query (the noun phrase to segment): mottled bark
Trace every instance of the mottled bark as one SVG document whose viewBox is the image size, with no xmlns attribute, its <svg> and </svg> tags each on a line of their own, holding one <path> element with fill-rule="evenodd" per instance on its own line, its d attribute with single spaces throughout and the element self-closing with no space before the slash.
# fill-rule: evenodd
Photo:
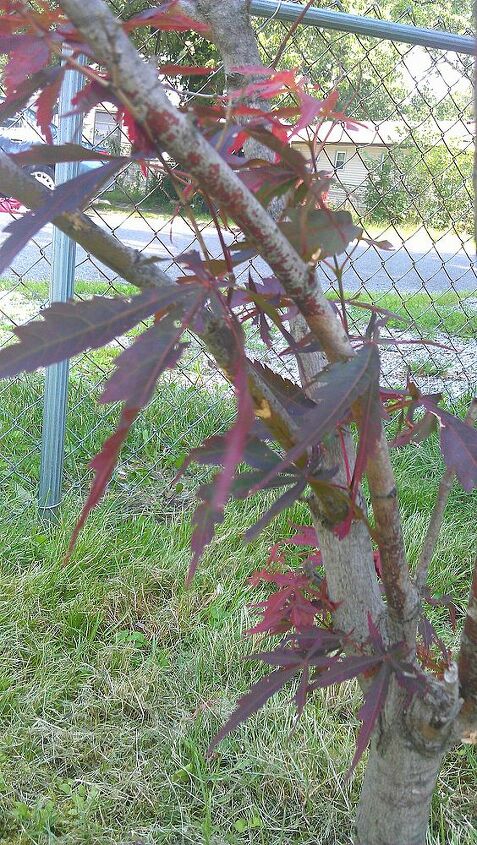
<svg viewBox="0 0 477 845">
<path fill-rule="evenodd" d="M 320 336 L 322 344 L 331 360 L 345 360 L 354 354 L 348 338 L 325 297 L 314 272 L 300 257 L 265 209 L 194 126 L 188 117 L 172 105 L 159 81 L 154 66 L 142 61 L 129 39 L 104 3 L 97 0 L 84 0 L 80 5 L 74 0 L 62 0 L 61 6 L 81 32 L 94 51 L 96 58 L 110 70 L 116 95 L 132 113 L 160 152 L 166 151 L 190 173 L 218 203 L 222 205 L 241 228 L 257 245 L 309 324 L 311 330 Z"/>
<path fill-rule="evenodd" d="M 154 68 L 141 60 L 123 30 L 101 0 L 85 0 L 79 5 L 73 0 L 61 0 L 60 4 L 92 48 L 96 57 L 110 69 L 115 94 L 129 109 L 159 150 L 166 151 L 192 175 L 216 201 L 223 205 L 243 231 L 253 240 L 275 274 L 304 317 L 312 333 L 319 341 L 329 361 L 347 360 L 355 354 L 348 337 L 324 295 L 315 270 L 301 259 L 270 216 L 215 150 L 194 127 L 187 117 L 172 106 L 159 82 Z M 409 576 L 400 527 L 399 511 L 394 491 L 394 480 L 383 428 L 368 476 L 377 534 L 382 547 L 382 559 L 385 566 L 392 566 L 389 578 L 384 577 L 388 604 L 392 614 L 394 630 L 412 646 L 415 626 L 411 606 L 417 606 Z M 399 578 L 398 588 L 391 590 L 391 574 Z M 409 593 L 406 597 L 402 595 L 402 589 L 407 586 Z"/>
<path fill-rule="evenodd" d="M 425 845 L 431 802 L 444 751 L 429 757 L 418 752 L 402 731 L 402 726 L 398 723 L 395 730 L 383 746 L 374 740 L 370 752 L 358 808 L 356 824 L 357 834 L 356 845 Z"/>
<path fill-rule="evenodd" d="M 367 617 L 369 613 L 381 629 L 383 636 L 387 641 L 387 613 L 380 592 L 375 570 L 372 545 L 368 529 L 363 522 L 353 522 L 349 534 L 339 542 L 324 518 L 317 499 L 313 496 L 310 500 L 310 507 L 320 544 L 330 597 L 338 606 L 334 616 L 335 625 L 343 631 L 353 631 L 353 636 L 362 642 L 368 639 L 369 633 Z M 345 448 L 350 473 L 353 469 L 355 457 L 354 443 L 349 432 L 344 430 L 342 444 L 336 434 L 328 440 L 324 460 L 327 467 L 339 467 L 334 481 L 345 486 L 348 482 L 343 452 Z M 316 377 L 327 362 L 320 352 L 298 355 L 301 382 L 311 398 L 319 399 L 319 389 L 316 382 Z M 293 335 L 299 342 L 307 333 L 307 325 L 301 317 L 297 317 L 293 324 Z M 361 496 L 358 504 L 365 506 Z"/>
<path fill-rule="evenodd" d="M 425 845 L 431 801 L 442 759 L 451 742 L 452 726 L 458 707 L 456 684 L 432 707 L 421 707 L 412 732 L 406 724 L 403 694 L 397 689 L 393 689 L 373 740 L 358 809 L 357 830 L 359 845 Z M 353 632 L 357 640 L 366 641 L 368 634 L 368 612 L 379 626 L 385 641 L 401 639 L 403 631 L 409 643 L 414 644 L 418 611 L 418 597 L 411 582 L 406 561 L 396 494 L 387 446 L 381 441 L 379 448 L 381 452 L 371 484 L 377 524 L 388 528 L 382 532 L 380 548 L 384 564 L 386 588 L 390 617 L 383 602 L 375 572 L 372 545 L 367 527 L 361 522 L 354 522 L 347 537 L 338 542 L 322 515 L 318 501 L 312 496 L 310 503 L 324 564 L 330 596 L 338 605 L 334 616 L 336 627 Z M 256 64 L 259 58 L 254 34 L 242 15 L 238 14 L 235 0 L 228 4 L 218 0 L 207 0 L 206 20 L 212 28 L 215 42 L 222 53 L 226 70 L 241 63 Z M 353 469 L 355 457 L 354 444 L 349 432 L 344 430 L 341 443 L 336 435 L 328 440 L 325 463 L 340 467 L 336 481 L 345 485 L 347 481 L 343 452 L 345 448 L 349 472 Z M 327 361 L 319 352 L 298 357 L 302 384 L 311 397 L 319 395 L 315 378 Z M 298 341 L 308 333 L 308 325 L 300 315 L 290 326 L 293 335 Z M 240 43 L 230 38 L 232 13 L 238 20 Z M 195 1 L 200 14 L 204 3 Z M 284 205 L 282 200 L 276 212 L 281 213 Z M 365 508 L 362 496 L 358 503 Z"/>
<path fill-rule="evenodd" d="M 355 638 L 365 642 L 369 635 L 367 618 L 368 612 L 380 626 L 386 639 L 386 610 L 381 597 L 374 566 L 372 545 L 367 527 L 363 523 L 354 522 L 347 537 L 339 542 L 321 515 L 318 500 L 312 496 L 311 504 L 312 514 L 317 532 L 331 599 L 338 604 L 335 616 L 335 624 L 342 630 L 353 631 Z M 242 75 L 230 73 L 232 68 L 262 65 L 256 38 L 246 7 L 240 0 L 186 0 L 181 3 L 191 16 L 209 25 L 214 41 L 222 56 L 228 84 L 231 88 L 243 86 L 245 80 Z M 298 357 L 302 384 L 311 398 L 315 393 L 315 380 L 327 359 L 319 353 L 308 354 Z M 328 466 L 339 466 L 339 473 L 335 479 L 337 483 L 346 485 L 346 473 L 340 444 L 336 436 L 330 443 L 325 460 Z M 298 342 L 308 333 L 308 326 L 304 318 L 300 315 L 291 322 L 291 333 Z M 270 158 L 270 150 L 251 140 L 251 149 L 245 148 L 249 155 Z M 277 218 L 282 214 L 286 203 L 286 198 L 282 198 L 268 209 L 272 217 Z M 351 436 L 346 434 L 347 455 L 352 468 L 354 462 L 354 447 Z M 262 108 L 268 108 L 268 101 L 256 103 Z"/>
<path fill-rule="evenodd" d="M 370 751 L 358 807 L 356 823 L 357 836 L 356 845 L 425 845 L 425 841 L 431 800 L 444 751 L 427 756 L 417 749 L 405 726 L 402 695 L 396 689 L 387 702 L 386 715 L 380 719 Z M 353 630 L 355 638 L 365 641 L 368 635 L 367 616 L 368 612 L 377 623 L 385 640 L 389 642 L 389 617 L 381 596 L 374 568 L 371 542 L 368 530 L 362 522 L 353 523 L 350 533 L 339 543 L 321 516 L 318 503 L 312 503 L 312 511 L 323 557 L 330 597 L 340 604 L 335 613 L 335 624 L 344 630 Z M 348 431 L 344 430 L 342 443 L 336 436 L 327 443 L 326 464 L 340 466 L 338 483 L 347 483 L 341 452 L 345 447 L 350 472 L 352 472 L 355 456 L 354 443 Z M 318 398 L 320 390 L 314 387 L 315 377 L 323 365 L 319 353 L 302 355 L 299 362 L 302 382 L 307 385 L 309 394 Z M 306 332 L 306 325 L 298 318 L 294 333 L 300 337 Z"/>
<path fill-rule="evenodd" d="M 397 641 L 403 639 L 408 645 L 410 649 L 414 649 L 415 644 L 419 607 L 417 592 L 411 580 L 406 558 L 398 500 L 398 495 L 390 458 L 389 448 L 383 432 L 372 460 L 368 461 L 367 474 L 371 496 L 375 526 L 375 533 L 381 557 L 382 576 L 387 600 L 390 632 L 391 638 Z"/>
<path fill-rule="evenodd" d="M 370 750 L 357 812 L 357 845 L 425 845 L 431 802 L 443 757 L 455 741 L 455 726 L 461 703 L 459 696 L 457 666 L 453 663 L 446 672 L 442 682 L 432 679 L 424 699 L 416 696 L 409 704 L 405 692 L 393 681 Z"/>
<path fill-rule="evenodd" d="M 269 215 L 256 201 L 184 116 L 174 110 L 162 91 L 152 68 L 139 61 L 124 35 L 98 0 L 84 0 L 81 6 L 71 0 L 61 0 L 61 4 L 93 48 L 97 57 L 111 69 L 116 92 L 155 142 L 186 167 L 214 198 L 225 205 L 241 228 L 259 245 L 269 264 L 301 311 L 311 332 L 317 337 L 330 362 L 345 359 L 353 356 L 353 350 L 324 296 L 314 272 L 301 259 L 285 240 Z M 417 605 L 416 595 L 410 580 L 404 549 L 396 494 L 387 445 L 382 432 L 376 454 L 367 469 L 377 533 L 380 544 L 392 638 L 404 639 L 413 647 Z M 382 753 L 375 759 L 371 752 L 370 771 L 361 805 L 365 806 L 366 796 L 379 788 L 375 778 L 385 776 L 393 780 L 393 763 L 400 764 L 389 751 L 382 764 Z M 366 567 L 362 574 L 368 581 L 371 559 L 369 541 L 367 537 L 361 550 Z M 427 755 L 434 758 L 432 776 L 435 781 L 442 754 L 441 750 Z M 402 737 L 390 738 L 390 748 L 401 743 Z M 392 845 L 411 845 L 406 839 L 399 838 Z M 411 742 L 414 749 L 422 731 L 417 731 Z M 344 553 L 338 569 L 345 571 L 346 562 Z M 337 581 L 331 588 L 336 591 L 345 587 Z M 360 835 L 368 838 L 368 845 L 373 845 L 363 828 Z M 322 544 L 327 547 L 328 536 L 323 535 Z M 353 586 L 347 583 L 347 600 Z M 360 578 L 356 579 L 354 588 L 360 589 Z M 380 812 L 384 816 L 387 808 L 382 805 Z M 382 738 L 377 735 L 376 749 Z M 400 790 L 396 781 L 395 794 Z M 426 780 L 424 769 L 421 777 Z"/>
</svg>

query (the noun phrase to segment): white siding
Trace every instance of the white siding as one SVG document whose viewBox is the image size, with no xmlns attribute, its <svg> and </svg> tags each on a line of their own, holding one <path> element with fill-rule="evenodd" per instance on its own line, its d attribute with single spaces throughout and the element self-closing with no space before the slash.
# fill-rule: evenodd
<svg viewBox="0 0 477 845">
<path fill-rule="evenodd" d="M 381 159 L 383 152 L 383 146 L 372 145 L 359 148 L 352 144 L 336 143 L 325 145 L 318 158 L 317 165 L 318 170 L 322 170 L 333 174 L 333 181 L 329 194 L 331 202 L 342 204 L 349 199 L 353 205 L 359 209 L 364 209 L 364 197 L 368 181 L 368 173 Z M 344 152 L 346 157 L 344 167 L 335 169 L 336 152 Z M 296 145 L 305 156 L 309 155 L 308 147 L 302 143 Z"/>
<path fill-rule="evenodd" d="M 120 131 L 115 116 L 117 110 L 113 105 L 104 107 L 100 106 L 93 109 L 85 116 L 83 124 L 83 135 L 93 144 L 98 144 L 105 138 L 120 138 Z"/>
</svg>

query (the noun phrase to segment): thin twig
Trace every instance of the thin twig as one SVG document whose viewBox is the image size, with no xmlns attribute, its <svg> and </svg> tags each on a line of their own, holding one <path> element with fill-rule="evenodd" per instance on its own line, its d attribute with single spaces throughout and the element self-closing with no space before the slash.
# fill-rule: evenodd
<svg viewBox="0 0 477 845">
<path fill-rule="evenodd" d="M 336 256 L 334 256 L 334 266 L 333 270 L 338 283 L 339 291 L 339 295 L 342 312 L 342 316 L 343 326 L 348 336 L 349 334 L 349 327 L 347 314 L 346 307 L 346 302 L 344 293 L 343 282 L 343 275 L 342 268 L 340 268 Z"/>
<path fill-rule="evenodd" d="M 425 539 L 422 547 L 419 561 L 416 572 L 416 585 L 420 594 L 424 592 L 427 583 L 429 568 L 441 530 L 443 522 L 445 510 L 454 479 L 455 475 L 455 470 L 447 468 L 444 473 L 440 483 L 436 501 L 431 515 Z M 469 409 L 464 421 L 468 426 L 473 426 L 477 419 L 477 397 L 473 397 Z"/>
<path fill-rule="evenodd" d="M 474 563 L 473 577 L 468 605 L 461 638 L 461 645 L 458 663 L 460 690 L 464 703 L 460 711 L 459 716 L 461 739 L 462 743 L 477 745 L 477 628 L 476 624 L 477 612 L 477 556 Z"/>
<path fill-rule="evenodd" d="M 274 60 L 271 65 L 272 68 L 276 69 L 281 58 L 290 39 L 293 35 L 304 18 L 307 12 L 314 1 L 315 0 L 309 0 L 303 8 L 300 14 L 286 33 L 278 49 Z"/>
<path fill-rule="evenodd" d="M 162 155 L 160 155 L 161 162 L 172 182 L 182 207 L 187 217 L 201 249 L 205 260 L 210 260 L 210 255 L 193 211 L 189 201 L 186 199 L 179 180 L 175 174 L 173 169 Z"/>
</svg>

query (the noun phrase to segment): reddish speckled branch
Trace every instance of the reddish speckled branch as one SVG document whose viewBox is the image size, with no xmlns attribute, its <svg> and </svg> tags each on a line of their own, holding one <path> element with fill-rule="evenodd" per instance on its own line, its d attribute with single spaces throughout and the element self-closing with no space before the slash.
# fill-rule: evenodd
<svg viewBox="0 0 477 845">
<path fill-rule="evenodd" d="M 61 5 L 67 14 L 93 48 L 95 55 L 110 71 L 116 93 L 140 124 L 144 126 L 159 150 L 165 150 L 205 187 L 207 192 L 225 207 L 245 234 L 256 242 L 274 272 L 278 275 L 287 291 L 304 315 L 313 332 L 318 336 L 329 360 L 345 359 L 353 355 L 352 347 L 341 325 L 325 297 L 314 272 L 299 256 L 267 211 L 226 164 L 219 154 L 194 127 L 188 116 L 178 111 L 171 103 L 157 77 L 157 72 L 153 65 L 142 61 L 130 40 L 105 4 L 96 0 L 86 0 L 79 4 L 73 0 L 62 0 Z"/>
<path fill-rule="evenodd" d="M 119 23 L 102 0 L 61 0 L 60 5 L 92 48 L 96 58 L 108 68 L 116 93 L 158 146 L 158 150 L 165 150 L 192 174 L 210 195 L 224 206 L 246 235 L 258 244 L 268 263 L 300 310 L 330 361 L 346 360 L 354 354 L 350 341 L 324 295 L 313 269 L 303 261 L 267 212 L 213 148 L 195 128 L 189 118 L 171 104 L 157 77 L 157 72 L 153 65 L 143 61 Z M 369 472 L 370 486 L 377 531 L 380 541 L 385 583 L 392 620 L 392 637 L 404 638 L 413 646 L 418 604 L 407 565 L 388 447 L 383 432 L 376 456 L 370 463 Z"/>
</svg>

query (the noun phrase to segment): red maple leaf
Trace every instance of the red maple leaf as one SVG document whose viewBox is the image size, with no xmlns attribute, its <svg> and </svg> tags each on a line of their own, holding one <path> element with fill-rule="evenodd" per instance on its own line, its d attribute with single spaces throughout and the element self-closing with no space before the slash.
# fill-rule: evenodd
<svg viewBox="0 0 477 845">
<path fill-rule="evenodd" d="M 245 633 L 250 634 L 265 633 L 274 634 L 281 634 L 293 629 L 300 633 L 308 630 L 313 627 L 317 615 L 322 615 L 335 609 L 336 605 L 329 600 L 325 579 L 321 580 L 316 588 L 310 577 L 303 573 L 297 571 L 279 572 L 263 569 L 254 573 L 248 581 L 252 586 L 256 586 L 263 582 L 274 584 L 279 589 L 265 600 L 254 604 L 250 607 L 262 613 L 262 620 Z"/>
</svg>

